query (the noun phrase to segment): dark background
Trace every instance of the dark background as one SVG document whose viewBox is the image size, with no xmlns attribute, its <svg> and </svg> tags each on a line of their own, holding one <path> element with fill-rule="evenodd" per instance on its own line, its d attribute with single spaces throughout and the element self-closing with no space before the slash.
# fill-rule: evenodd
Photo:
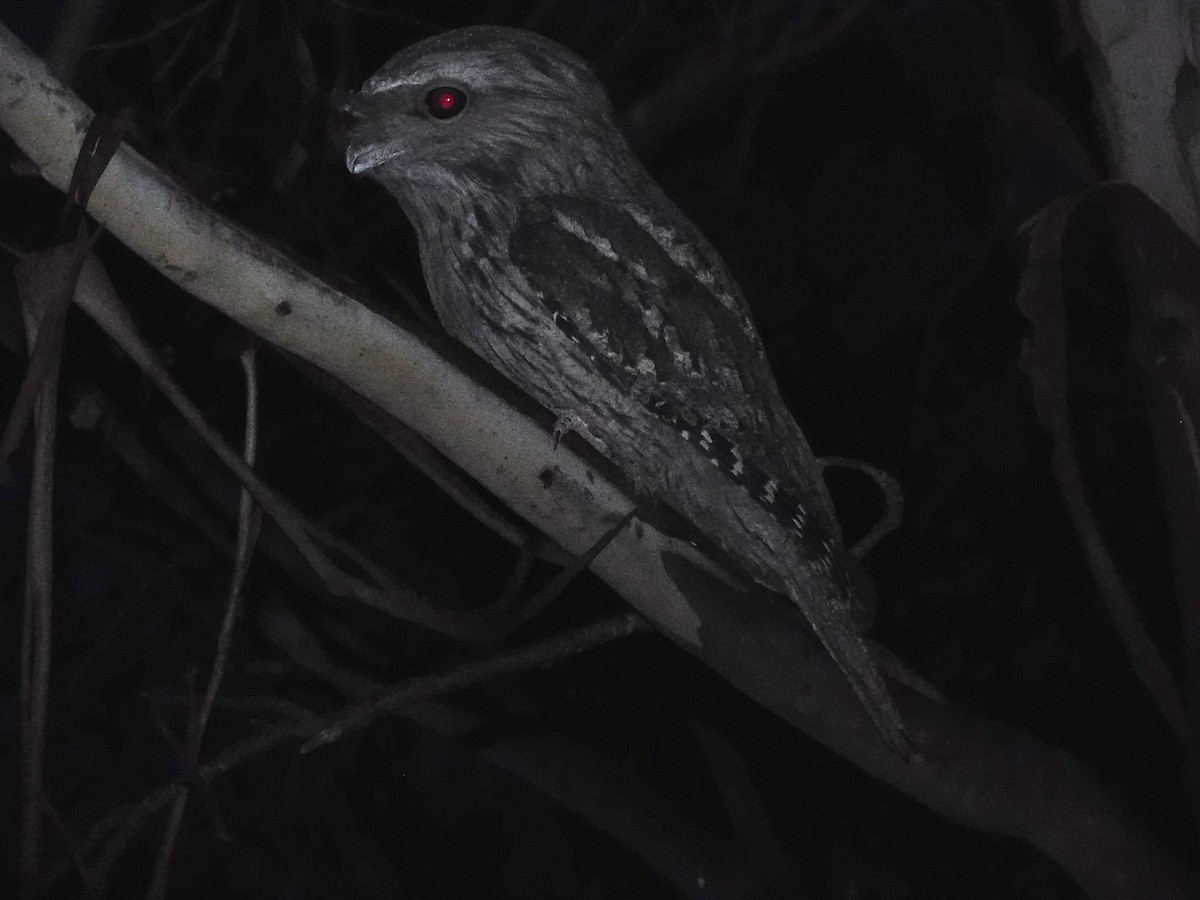
<svg viewBox="0 0 1200 900">
<path fill-rule="evenodd" d="M 220 0 L 198 4 L 113 1 L 78 64 L 71 85 L 95 110 L 135 109 L 134 144 L 203 201 L 282 247 L 320 275 L 407 320 L 397 283 L 425 297 L 411 229 L 382 189 L 348 175 L 328 133 L 329 94 L 355 88 L 396 50 L 439 29 L 484 22 L 532 27 L 578 51 L 595 64 L 652 172 L 724 254 L 747 294 L 784 392 L 817 453 L 863 458 L 895 475 L 905 490 L 905 524 L 866 560 L 880 597 L 875 635 L 925 675 L 959 707 L 1028 730 L 1080 759 L 1171 851 L 1190 859 L 1195 845 L 1177 748 L 1132 676 L 1123 648 L 1104 616 L 1049 471 L 1048 450 L 1018 358 L 1026 325 L 1013 304 L 1024 255 L 1020 223 L 1104 167 L 1081 49 L 1053 3 L 945 0 L 898 2 L 371 2 Z M 479 718 L 454 739 L 394 717 L 306 757 L 290 746 L 244 765 L 191 802 L 174 859 L 172 897 L 672 897 L 671 891 L 634 853 L 555 803 L 522 766 L 498 763 L 498 749 L 529 737 L 576 742 L 605 788 L 657 796 L 717 843 L 736 839 L 717 784 L 731 781 L 698 735 L 714 731 L 730 743 L 789 863 L 787 895 L 819 897 L 1076 897 L 1079 891 L 1053 863 L 1016 841 L 964 830 L 870 778 L 767 713 L 664 639 L 650 635 L 608 645 L 552 669 L 447 698 Z M 182 773 L 168 737 L 186 722 L 181 700 L 207 681 L 231 560 L 184 509 L 202 509 L 231 537 L 232 521 L 219 505 L 237 494 L 168 405 L 88 319 L 68 318 L 57 478 L 56 608 L 46 789 L 73 834 Z M 502 593 L 518 554 L 468 516 L 280 356 L 263 346 L 260 470 L 266 480 L 425 595 L 451 606 L 483 606 Z M 1153 634 L 1173 666 L 1180 653 L 1158 489 L 1136 388 L 1121 352 L 1125 323 L 1105 252 L 1078 261 L 1079 279 L 1114 296 L 1108 316 L 1096 316 L 1072 366 L 1076 424 L 1101 525 Z M 252 570 L 225 695 L 285 699 L 330 712 L 347 698 L 280 650 L 275 622 L 293 615 L 346 670 L 389 683 L 470 658 L 461 646 L 304 590 L 280 567 L 260 560 Z M 236 355 L 251 338 L 105 236 L 97 248 L 141 328 L 212 423 L 239 443 L 244 389 Z M 0 641 L 0 742 L 12 760 L 0 782 L 4 847 L 15 847 L 18 656 L 29 451 L 22 447 L 0 492 Z M 0 175 L 0 241 L 19 252 L 45 245 L 61 212 L 61 195 L 9 164 Z M 556 605 L 511 640 L 516 645 L 624 609 L 621 599 L 585 574 Z M 26 364 L 11 275 L 0 278 L 0 410 L 14 397 Z M 849 475 L 833 483 L 849 536 L 862 535 L 882 512 L 876 490 Z M 162 825 L 156 821 L 115 868 L 114 895 L 143 894 Z M 41 53 L 61 22 L 42 4 L 5 2 L 0 19 Z M 252 731 L 266 714 L 218 709 L 206 742 L 209 754 Z M 83 397 L 103 397 L 104 426 L 85 431 L 66 419 Z M 121 434 L 148 453 L 142 475 L 119 448 Z M 78 896 L 78 881 L 69 873 L 49 896 Z M 62 840 L 48 831 L 48 857 L 62 856 Z M 555 572 L 535 565 L 529 591 Z M 20 154 L 3 138 L 6 164 Z M 732 849 L 729 869 L 749 865 Z"/>
</svg>

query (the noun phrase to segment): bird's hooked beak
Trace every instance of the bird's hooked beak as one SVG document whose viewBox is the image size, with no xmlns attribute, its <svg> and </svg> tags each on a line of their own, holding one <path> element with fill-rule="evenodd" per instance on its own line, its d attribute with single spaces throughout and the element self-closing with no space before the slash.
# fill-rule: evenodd
<svg viewBox="0 0 1200 900">
<path fill-rule="evenodd" d="M 333 98 L 330 131 L 336 144 L 344 150 L 346 165 L 350 172 L 357 175 L 367 172 L 396 155 L 395 135 L 389 135 L 389 131 L 386 99 L 379 96 L 357 92 L 351 92 Z"/>
</svg>

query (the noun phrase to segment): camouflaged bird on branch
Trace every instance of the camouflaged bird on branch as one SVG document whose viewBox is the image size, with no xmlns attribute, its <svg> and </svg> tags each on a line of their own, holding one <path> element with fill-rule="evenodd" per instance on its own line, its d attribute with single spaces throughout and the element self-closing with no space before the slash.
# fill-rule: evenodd
<svg viewBox="0 0 1200 900">
<path fill-rule="evenodd" d="M 786 594 L 802 611 L 847 678 L 881 734 L 894 748 L 908 747 L 902 722 L 854 621 L 843 544 L 818 464 L 780 395 L 743 296 L 718 254 L 653 181 L 616 126 L 606 92 L 582 60 L 549 39 L 515 29 L 475 26 L 421 41 L 394 56 L 346 105 L 354 120 L 346 156 L 349 169 L 379 181 L 399 202 L 417 231 L 423 267 L 436 311 L 447 330 L 565 422 L 620 467 L 636 486 L 674 508 L 733 557 L 760 583 Z"/>
</svg>

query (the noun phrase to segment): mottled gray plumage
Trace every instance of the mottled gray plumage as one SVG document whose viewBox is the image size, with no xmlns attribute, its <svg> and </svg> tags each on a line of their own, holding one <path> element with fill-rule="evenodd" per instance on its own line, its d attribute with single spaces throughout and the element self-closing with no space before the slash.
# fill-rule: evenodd
<svg viewBox="0 0 1200 900">
<path fill-rule="evenodd" d="M 615 125 L 606 93 L 583 61 L 551 40 L 514 29 L 475 26 L 416 43 L 393 57 L 347 105 L 354 118 L 347 154 L 348 168 L 380 181 L 400 203 L 417 231 L 424 271 L 438 315 L 448 330 L 616 462 L 637 486 L 675 508 L 744 565 L 757 580 L 788 595 L 802 610 L 847 677 L 880 731 L 896 747 L 905 745 L 904 728 L 853 620 L 840 533 L 814 457 L 780 395 L 742 295 L 717 253 L 652 180 Z"/>
</svg>

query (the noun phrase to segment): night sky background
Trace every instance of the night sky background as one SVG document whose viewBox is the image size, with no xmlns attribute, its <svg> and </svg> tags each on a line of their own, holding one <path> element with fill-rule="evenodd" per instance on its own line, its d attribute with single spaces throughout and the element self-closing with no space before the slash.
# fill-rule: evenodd
<svg viewBox="0 0 1200 900">
<path fill-rule="evenodd" d="M 1100 603 L 1049 469 L 1049 447 L 1018 360 L 1027 325 L 1014 304 L 1026 250 L 1020 226 L 1046 204 L 1106 172 L 1078 33 L 1051 2 L 911 0 L 907 2 L 547 0 L 543 2 L 107 2 L 70 84 L 94 110 L 134 109 L 133 144 L 199 199 L 272 242 L 320 276 L 406 323 L 416 318 L 404 290 L 428 307 L 411 228 L 383 189 L 348 175 L 329 129 L 331 95 L 355 88 L 400 47 L 440 30 L 480 22 L 530 27 L 571 47 L 594 64 L 651 172 L 721 251 L 744 289 L 783 391 L 817 453 L 860 458 L 891 473 L 904 488 L 904 524 L 865 560 L 879 594 L 874 636 L 929 679 L 958 708 L 1023 729 L 1077 757 L 1160 843 L 1194 865 L 1196 841 L 1178 747 L 1140 687 Z M 1021 842 L 959 827 L 856 769 L 758 706 L 660 635 L 621 640 L 548 669 L 443 698 L 463 726 L 452 736 L 395 716 L 303 757 L 293 744 L 246 763 L 191 799 L 175 854 L 169 897 L 678 897 L 627 845 L 556 802 L 522 747 L 558 747 L 580 760 L 578 777 L 685 824 L 728 872 L 752 870 L 721 796 L 725 788 L 749 797 L 786 860 L 759 896 L 1072 898 L 1083 894 L 1055 864 Z M 92 322 L 75 311 L 68 317 L 58 446 L 55 626 L 46 783 L 49 796 L 76 842 L 104 815 L 183 774 L 171 743 L 208 676 L 231 566 L 235 485 L 164 400 Z M 486 606 L 504 593 L 519 554 L 454 504 L 293 363 L 261 342 L 260 474 L 299 506 L 433 600 L 455 608 Z M 1078 327 L 1071 362 L 1073 414 L 1091 499 L 1126 583 L 1167 661 L 1181 672 L 1179 624 L 1151 444 L 1131 363 L 1119 277 L 1102 233 L 1080 242 L 1066 268 Z M 322 594 L 270 558 L 253 565 L 224 695 L 241 702 L 217 710 L 205 741 L 206 757 L 256 730 L 283 700 L 327 713 L 348 702 L 345 689 L 310 671 L 279 640 L 299 628 L 351 677 L 391 684 L 473 658 L 463 645 Z M 96 248 L 144 333 L 212 424 L 241 444 L 244 387 L 237 355 L 253 338 L 104 235 Z M 9 762 L 0 772 L 0 894 L 14 884 L 18 781 L 17 673 L 30 449 L 25 443 L 0 493 L 0 750 Z M 63 197 L 19 166 L 20 151 L 0 136 L 0 240 L 12 251 L 34 250 L 52 240 Z M 513 647 L 626 609 L 622 599 L 585 572 L 550 609 L 508 640 Z M 27 365 L 11 265 L 0 266 L 0 411 L 10 407 Z M 861 476 L 833 474 L 830 481 L 849 538 L 863 535 L 883 512 L 877 490 Z M 159 819 L 133 839 L 111 873 L 111 896 L 144 895 L 162 825 Z M 41 54 L 61 23 L 53 5 L 4 0 L 0 20 Z M 101 426 L 83 430 L 69 418 L 84 397 L 104 407 Z M 80 879 L 68 870 L 45 896 L 81 897 Z M 59 831 L 48 828 L 45 855 L 51 865 L 65 854 Z M 524 593 L 532 593 L 557 570 L 536 562 Z"/>
</svg>

